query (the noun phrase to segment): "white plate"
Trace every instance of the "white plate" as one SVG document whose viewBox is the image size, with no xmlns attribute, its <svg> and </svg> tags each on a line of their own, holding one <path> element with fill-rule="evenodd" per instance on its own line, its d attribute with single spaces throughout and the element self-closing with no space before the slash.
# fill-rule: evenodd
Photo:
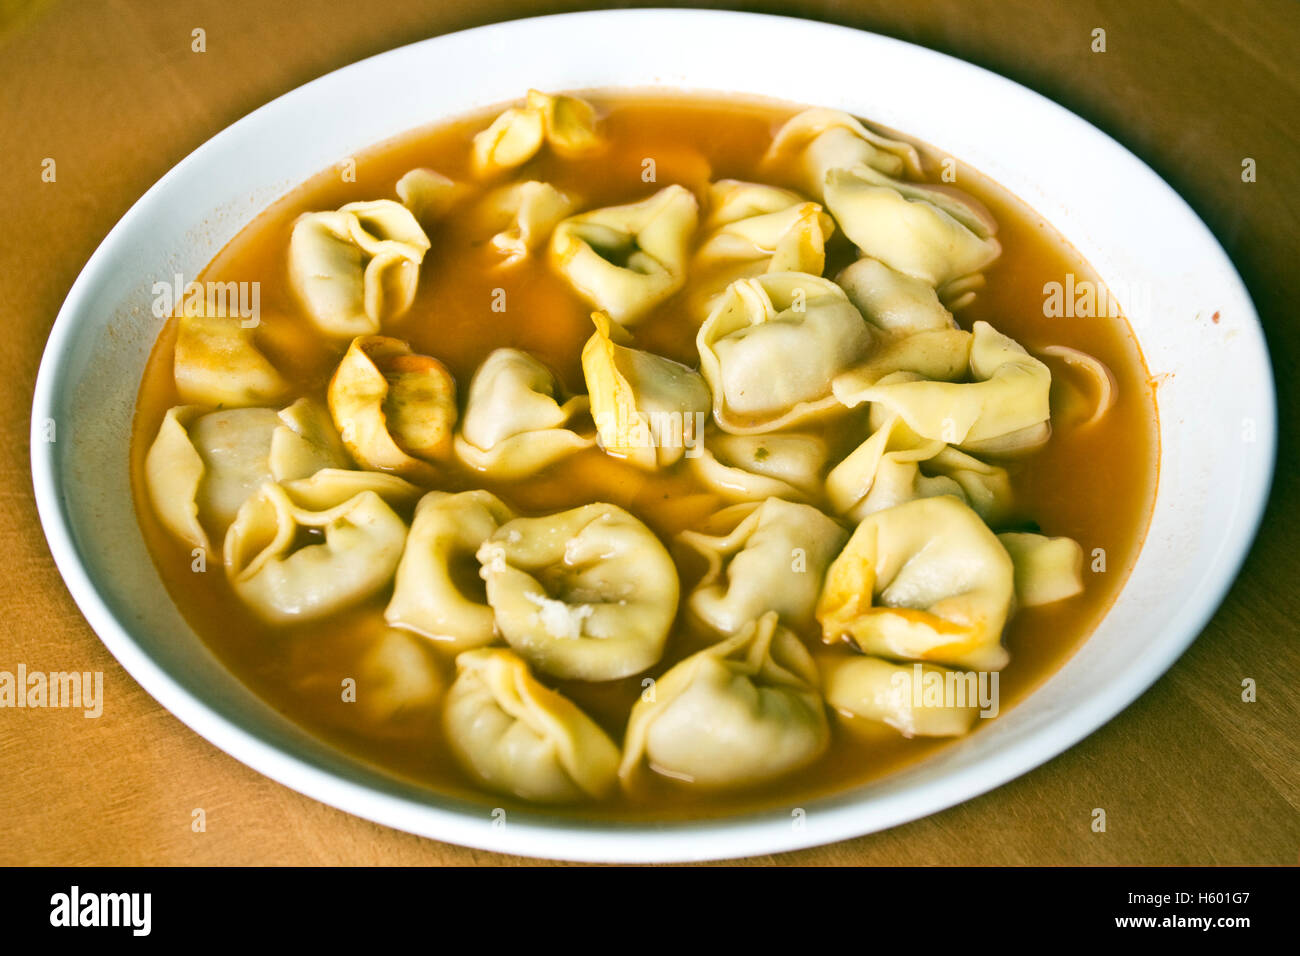
<svg viewBox="0 0 1300 956">
<path fill-rule="evenodd" d="M 515 854 L 590 860 L 689 860 L 769 853 L 839 840 L 913 820 L 994 788 L 1061 752 L 1117 714 L 1174 662 L 1211 617 L 1244 559 L 1267 499 L 1275 448 L 1275 402 L 1266 347 L 1251 301 L 1219 244 L 1186 204 L 1141 161 L 1083 120 L 1019 85 L 961 61 L 895 40 L 816 22 L 726 12 L 602 11 L 504 23 L 428 40 L 341 69 L 276 100 L 212 138 L 162 178 L 118 223 L 79 275 L 54 325 L 41 366 L 33 404 L 32 461 L 37 505 L 53 555 L 79 607 L 115 657 L 162 705 L 218 747 L 289 787 L 362 817 L 433 838 Z M 610 87 L 649 87 L 756 94 L 849 111 L 911 134 L 989 175 L 1031 205 L 1067 237 L 1113 288 L 1150 290 L 1125 304 L 1152 373 L 1160 377 L 1162 465 L 1155 511 L 1145 547 L 1118 602 L 1088 643 L 1038 691 L 985 729 L 912 769 L 801 808 L 716 821 L 658 826 L 569 821 L 514 812 L 502 827 L 486 806 L 439 797 L 351 760 L 279 717 L 219 664 L 172 606 L 149 558 L 130 503 L 127 451 L 137 386 L 160 324 L 151 312 L 153 282 L 197 274 L 254 215 L 314 173 L 362 149 L 419 125 L 520 96 L 529 86 L 552 90 Z M 44 439 L 48 420 L 56 422 L 57 442 Z"/>
</svg>

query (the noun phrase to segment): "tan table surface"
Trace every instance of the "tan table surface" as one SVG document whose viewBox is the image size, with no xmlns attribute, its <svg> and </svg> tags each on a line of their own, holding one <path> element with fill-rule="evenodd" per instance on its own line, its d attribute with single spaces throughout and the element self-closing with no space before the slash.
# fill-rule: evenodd
<svg viewBox="0 0 1300 956">
<path fill-rule="evenodd" d="M 0 573 L 6 600 L 0 623 L 0 670 L 102 670 L 107 708 L 98 721 L 69 710 L 0 710 L 0 863 L 117 864 L 455 864 L 528 862 L 419 839 L 338 812 L 266 779 L 207 743 L 164 710 L 117 665 L 79 614 L 51 560 L 33 508 L 28 453 L 29 404 L 39 358 L 56 311 L 85 260 L 129 205 L 184 155 L 246 112 L 320 74 L 398 45 L 482 23 L 585 6 L 512 0 L 290 3 L 279 0 L 205 0 L 162 4 L 141 0 L 0 1 L 0 408 Z M 1184 194 L 1224 243 L 1254 294 L 1280 374 L 1282 442 L 1272 504 L 1252 557 L 1225 604 L 1190 651 L 1149 692 L 1103 729 L 1050 763 L 981 798 L 895 830 L 774 859 L 799 864 L 1294 863 L 1300 850 L 1300 747 L 1296 497 L 1300 492 L 1294 436 L 1300 338 L 1300 191 L 1297 187 L 1300 104 L 1300 7 L 1292 0 L 1143 2 L 1085 0 L 761 2 L 746 6 L 846 23 L 937 48 L 1011 76 L 1071 108 L 1127 144 Z M 1257 160 L 1258 182 L 1241 183 L 1242 158 Z M 191 29 L 206 29 L 207 53 L 191 53 Z M 1107 30 L 1107 53 L 1090 52 L 1091 30 Z M 43 158 L 57 159 L 57 183 L 40 181 Z M 1258 702 L 1241 702 L 1241 682 L 1256 679 Z M 1096 806 L 1108 812 L 1104 835 L 1089 829 Z M 190 831 L 194 807 L 206 809 L 207 832 Z"/>
</svg>

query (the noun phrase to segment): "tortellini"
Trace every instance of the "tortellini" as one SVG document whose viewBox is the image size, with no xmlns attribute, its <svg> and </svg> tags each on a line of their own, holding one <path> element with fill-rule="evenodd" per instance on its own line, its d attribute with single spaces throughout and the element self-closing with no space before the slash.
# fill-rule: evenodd
<svg viewBox="0 0 1300 956">
<path fill-rule="evenodd" d="M 821 276 L 825 263 L 825 244 L 834 232 L 834 221 L 818 204 L 806 201 L 796 193 L 770 186 L 733 180 L 721 180 L 709 186 L 709 213 L 703 227 L 705 238 L 692 261 L 692 272 L 707 275 L 709 282 L 695 292 L 692 310 L 706 314 L 715 295 L 732 281 L 766 272 L 797 272 Z"/>
<path fill-rule="evenodd" d="M 177 317 L 178 324 L 173 363 L 177 391 L 182 403 L 225 407 L 229 408 L 269 404 L 281 398 L 289 388 L 286 381 L 255 345 L 253 327 L 246 327 L 239 316 L 211 316 L 183 313 Z"/>
<path fill-rule="evenodd" d="M 474 137 L 471 156 L 475 171 L 482 175 L 493 175 L 522 165 L 537 155 L 545 144 L 564 156 L 575 156 L 598 149 L 602 143 L 596 130 L 597 120 L 594 108 L 581 98 L 563 95 L 549 95 L 536 90 L 529 90 L 523 107 L 511 107 L 499 115 L 490 126 Z"/>
<path fill-rule="evenodd" d="M 948 669 L 929 664 L 901 664 L 866 656 L 825 655 L 817 659 L 826 701 L 830 706 L 843 714 L 889 725 L 907 737 L 933 737 L 960 736 L 969 732 L 981 712 L 978 693 L 966 695 L 963 701 L 947 700 L 941 695 L 928 695 L 938 700 L 927 699 L 925 682 L 946 679 L 955 687 L 957 683 L 948 676 L 961 677 Z M 921 667 L 919 680 L 914 670 Z"/>
<path fill-rule="evenodd" d="M 1010 532 L 997 535 L 1011 557 L 1015 570 L 1015 589 L 1018 606 L 1031 607 L 1054 602 L 1071 597 L 1083 591 L 1082 569 L 1083 559 L 1082 547 L 1072 539 L 1064 537 L 1049 537 L 1030 533 Z"/>
<path fill-rule="evenodd" d="M 642 766 L 695 786 L 716 789 L 753 785 L 785 775 L 816 760 L 829 745 L 829 728 L 812 657 L 796 636 L 778 624 L 777 613 L 768 613 L 739 633 L 688 657 L 659 678 L 634 706 L 629 719 L 619 773 L 626 788 L 635 788 Z"/>
<path fill-rule="evenodd" d="M 870 328 L 840 288 L 827 279 L 798 273 L 770 273 L 731 284 L 696 335 L 702 373 L 712 391 L 714 421 L 733 435 L 780 430 L 818 413 L 825 413 L 837 404 L 829 386 L 833 378 L 856 362 L 872 344 Z"/>
<path fill-rule="evenodd" d="M 986 522 L 995 523 L 1003 517 L 1010 504 L 1011 492 L 1009 476 L 1004 468 L 983 462 L 938 440 L 921 438 L 898 415 L 888 415 L 864 442 L 826 475 L 826 492 L 834 510 L 858 522 L 868 514 L 917 498 L 948 494 L 963 498 Z"/>
<path fill-rule="evenodd" d="M 901 273 L 920 279 L 944 293 L 944 287 L 957 282 L 960 293 L 970 288 L 964 280 L 985 268 L 1001 254 L 1001 247 L 994 235 L 995 221 L 970 201 L 961 199 L 950 192 L 930 186 L 896 180 L 865 166 L 853 170 L 835 169 L 826 176 L 825 202 L 844 233 L 866 255 Z"/>
<path fill-rule="evenodd" d="M 605 797 L 618 783 L 619 749 L 602 729 L 566 697 L 544 686 L 531 676 L 525 663 L 508 649 L 482 649 L 465 651 L 456 658 L 458 675 L 448 693 L 443 716 L 444 733 L 457 759 L 471 776 L 494 791 L 541 803 L 566 803 Z"/>
<path fill-rule="evenodd" d="M 826 441 L 816 434 L 776 433 L 761 435 L 732 435 L 712 429 L 706 435 L 702 452 L 690 460 L 693 471 L 699 480 L 728 499 L 742 501 L 761 501 L 773 497 L 797 501 L 812 499 L 820 494 L 828 453 Z"/>
<path fill-rule="evenodd" d="M 640 520 L 613 504 L 595 503 L 550 516 L 516 519 L 503 524 L 478 550 L 488 600 L 495 613 L 497 627 L 509 645 L 539 671 L 559 678 L 598 681 L 613 680 L 641 672 L 659 660 L 677 608 L 680 587 L 674 563 L 659 539 Z"/>
<path fill-rule="evenodd" d="M 835 279 L 850 300 L 868 322 L 888 335 L 907 336 L 920 332 L 957 328 L 952 315 L 941 302 L 934 288 L 926 282 L 896 271 L 874 259 L 863 257 L 848 267 Z"/>
<path fill-rule="evenodd" d="M 535 473 L 566 456 L 595 445 L 589 426 L 581 432 L 574 429 L 574 421 L 589 411 L 590 404 L 586 396 L 564 397 L 554 374 L 532 355 L 516 349 L 504 348 L 493 351 L 476 372 L 470 384 L 465 414 L 454 444 L 457 457 L 468 466 L 497 478 L 514 479 Z"/>
<path fill-rule="evenodd" d="M 814 107 L 803 111 L 788 121 L 777 134 L 764 160 L 767 169 L 796 169 L 799 188 L 820 201 L 823 196 L 827 177 L 831 170 L 870 168 L 892 176 L 907 174 L 919 176 L 921 172 L 919 154 L 911 145 L 876 134 L 846 112 Z"/>
<path fill-rule="evenodd" d="M 636 466 L 650 470 L 673 465 L 685 455 L 695 456 L 703 437 L 704 424 L 713 400 L 701 374 L 670 359 L 618 343 L 615 338 L 626 340 L 629 335 L 600 312 L 593 314 L 596 331 L 583 348 L 582 361 L 592 416 L 604 451 L 625 459 Z"/>
<path fill-rule="evenodd" d="M 370 646 L 359 659 L 356 676 L 356 705 L 371 724 L 394 730 L 436 721 L 446 686 L 442 675 L 423 647 L 421 638 L 383 625 L 382 620 L 374 628 Z"/>
<path fill-rule="evenodd" d="M 921 498 L 864 517 L 828 571 L 816 613 L 827 644 L 847 638 L 867 654 L 987 670 L 1000 670 L 1010 659 L 1001 642 L 1002 629 L 1011 610 L 1014 593 L 1014 565 L 1004 546 L 973 510 L 953 496 Z"/>
<path fill-rule="evenodd" d="M 224 532 L 245 500 L 265 482 L 305 478 L 324 468 L 346 468 L 348 458 L 323 407 L 308 399 L 300 399 L 285 409 L 245 408 L 211 411 L 201 406 L 177 406 L 168 411 L 145 460 L 146 483 L 156 511 L 167 530 L 194 548 L 210 549 L 206 526 Z"/>
<path fill-rule="evenodd" d="M 865 402 L 878 403 L 902 417 L 909 427 L 923 438 L 940 440 L 971 453 L 1008 454 L 1039 447 L 1050 438 L 1050 370 L 1015 341 L 992 328 L 987 322 L 977 321 L 974 326 L 969 355 L 969 372 L 974 381 L 964 383 L 927 380 L 909 372 L 894 372 L 862 388 L 860 375 L 852 373 L 833 383 L 834 392 L 849 408 Z"/>
<path fill-rule="evenodd" d="M 418 222 L 426 225 L 441 219 L 464 198 L 466 187 L 431 169 L 421 167 L 409 171 L 396 182 L 396 191 L 402 203 L 415 217 Z"/>
<path fill-rule="evenodd" d="M 683 287 L 690 244 L 698 222 L 698 202 L 692 193 L 680 185 L 670 185 L 644 201 L 585 212 L 562 221 L 551 234 L 550 259 L 554 269 L 570 283 L 576 293 L 593 308 L 606 312 L 614 322 L 627 326 L 636 322 Z"/>
<path fill-rule="evenodd" d="M 397 571 L 393 596 L 385 612 L 385 619 L 392 625 L 415 631 L 453 650 L 464 650 L 492 643 L 497 637 L 494 614 L 483 592 L 477 553 L 484 541 L 516 516 L 502 501 L 488 491 L 473 490 L 454 494 L 437 491 L 427 493 L 418 503 Z"/>
<path fill-rule="evenodd" d="M 1057 409 L 1056 419 L 1083 427 L 1090 427 L 1103 419 L 1117 400 L 1119 386 L 1114 374 L 1106 364 L 1095 357 L 1072 347 L 1061 345 L 1050 345 L 1039 349 L 1040 354 L 1061 360 L 1067 369 L 1081 371 L 1082 377 L 1090 380 L 1091 397 L 1065 376 L 1054 380 L 1055 385 L 1059 380 L 1065 394 Z"/>
<path fill-rule="evenodd" d="M 457 412 L 454 381 L 444 365 L 427 356 L 414 354 L 405 341 L 383 336 L 361 336 L 353 341 L 329 383 L 327 395 L 331 414 L 349 452 L 366 469 L 389 471 L 428 484 L 436 473 L 429 462 L 450 458 Z"/>
<path fill-rule="evenodd" d="M 415 299 L 421 262 L 431 243 L 410 209 L 392 200 L 347 203 L 336 211 L 315 212 L 301 215 L 293 226 L 289 247 L 290 280 L 308 314 L 320 331 L 340 339 L 377 333 L 385 321 L 403 315 Z"/>
<path fill-rule="evenodd" d="M 718 536 L 684 530 L 678 539 L 707 560 L 707 571 L 687 600 L 691 613 L 717 633 L 732 635 L 768 611 L 777 611 L 783 624 L 800 628 L 811 621 L 827 567 L 849 538 L 845 529 L 812 506 L 770 498 L 758 506 L 738 505 L 719 514 L 716 521 L 728 531 Z"/>
<path fill-rule="evenodd" d="M 476 219 L 481 230 L 493 232 L 488 244 L 503 256 L 502 265 L 509 266 L 521 261 L 546 243 L 556 225 L 575 209 L 574 199 L 549 184 L 537 181 L 527 181 L 498 188 L 486 196 L 476 212 Z"/>
<path fill-rule="evenodd" d="M 314 620 L 362 602 L 384 589 L 390 583 L 400 560 L 408 527 L 393 507 L 406 508 L 418 497 L 418 489 L 396 476 L 325 469 L 306 479 L 264 485 L 241 506 L 224 540 L 224 567 L 232 588 L 244 603 L 270 623 L 285 624 Z M 319 543 L 302 544 L 311 537 L 320 537 Z"/>
</svg>

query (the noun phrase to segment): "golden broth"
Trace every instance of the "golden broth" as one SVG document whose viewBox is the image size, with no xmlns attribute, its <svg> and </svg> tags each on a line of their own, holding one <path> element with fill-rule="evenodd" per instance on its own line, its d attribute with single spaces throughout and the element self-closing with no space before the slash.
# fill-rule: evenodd
<svg viewBox="0 0 1300 956">
<path fill-rule="evenodd" d="M 1072 248 L 1019 200 L 960 165 L 956 184 L 984 203 L 998 220 L 1003 256 L 986 271 L 987 285 L 957 317 L 963 328 L 982 318 L 1032 351 L 1053 343 L 1078 348 L 1109 364 L 1118 382 L 1118 400 L 1104 420 L 1086 429 L 1059 425 L 1043 450 L 1008 466 L 1015 495 L 1016 522 L 1036 522 L 1045 534 L 1074 537 L 1088 556 L 1103 548 L 1106 571 L 1085 570 L 1085 593 L 1062 602 L 1018 611 L 1004 632 L 1012 663 L 999 676 L 1003 713 L 1058 668 L 1095 627 L 1118 593 L 1141 545 L 1154 496 L 1158 454 L 1154 394 L 1139 349 L 1124 318 L 1045 318 L 1044 283 L 1098 278 Z M 132 480 L 139 522 L 167 589 L 189 622 L 230 669 L 285 715 L 359 759 L 442 792 L 477 799 L 487 807 L 519 807 L 518 801 L 483 791 L 459 769 L 444 743 L 437 708 L 431 705 L 383 719 L 341 699 L 342 681 L 359 674 L 390 594 L 325 620 L 285 628 L 265 624 L 235 597 L 217 560 L 196 573 L 188 547 L 168 535 L 154 514 L 144 485 L 143 460 L 165 412 L 179 402 L 172 377 L 173 322 L 163 327 L 140 388 L 131 453 Z M 509 346 L 527 350 L 553 368 L 569 391 L 584 391 L 579 356 L 592 328 L 588 309 L 538 255 L 501 269 L 499 253 L 454 214 L 432 229 L 415 305 L 383 331 L 442 361 L 456 377 L 462 402 L 474 370 L 493 349 Z M 519 177 L 549 181 L 591 208 L 637 200 L 673 182 L 700 192 L 711 179 L 763 180 L 757 168 L 774 132 L 796 108 L 737 99 L 601 94 L 589 97 L 601 112 L 609 148 L 594 158 L 560 160 L 544 152 L 518 171 Z M 426 166 L 470 184 L 469 141 L 495 114 L 485 113 L 420 130 L 357 156 L 354 183 L 327 169 L 265 211 L 218 254 L 199 280 L 259 282 L 262 297 L 258 344 L 297 390 L 322 400 L 329 376 L 347 345 L 320 337 L 300 310 L 287 280 L 287 248 L 291 224 L 301 212 L 335 208 L 347 202 L 395 196 L 396 179 L 413 167 Z M 934 752 L 951 741 L 905 738 L 886 727 L 854 732 L 832 717 L 832 746 L 822 758 L 788 778 L 735 793 L 703 793 L 656 775 L 645 792 L 557 813 L 625 819 L 717 816 L 755 807 L 792 806 L 866 782 Z M 649 475 L 591 448 L 522 481 L 494 482 L 456 464 L 438 486 L 451 491 L 485 486 L 522 514 L 547 513 L 602 499 L 630 509 L 670 545 L 674 536 L 725 505 L 683 467 Z M 551 680 L 619 741 L 645 674 L 603 684 Z M 637 346 L 695 365 L 695 323 L 679 305 L 688 288 L 636 327 Z M 704 644 L 680 613 L 662 661 L 647 674 L 655 676 Z M 853 415 L 827 426 L 835 450 L 846 452 L 864 437 Z M 413 635 L 410 640 L 450 683 L 455 666 L 433 643 Z M 828 277 L 851 259 L 853 251 L 840 235 L 828 247 Z M 683 602 L 700 571 L 683 563 Z M 933 181 L 939 161 L 919 143 Z M 654 160 L 655 182 L 643 181 L 646 160 Z M 808 634 L 810 648 L 822 649 L 816 634 Z M 492 308 L 504 290 L 505 312 Z M 1048 360 L 1056 379 L 1064 365 Z"/>
</svg>

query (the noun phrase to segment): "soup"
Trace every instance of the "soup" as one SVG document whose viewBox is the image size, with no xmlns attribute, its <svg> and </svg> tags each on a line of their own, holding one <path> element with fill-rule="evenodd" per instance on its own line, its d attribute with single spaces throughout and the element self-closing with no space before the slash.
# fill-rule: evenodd
<svg viewBox="0 0 1300 956">
<path fill-rule="evenodd" d="M 520 106 L 434 125 L 340 162 L 265 210 L 212 261 L 163 327 L 141 385 L 130 457 L 138 521 L 171 597 L 211 650 L 261 698 L 329 743 L 392 774 L 484 805 L 626 819 L 698 818 L 803 802 L 879 778 L 996 719 L 1060 666 L 1106 614 L 1139 550 L 1154 497 L 1158 455 L 1154 393 L 1134 338 L 1090 267 L 1029 208 L 958 162 L 837 113 L 736 99 L 603 92 L 582 98 L 532 95 Z M 1093 296 L 1067 319 L 1045 302 L 1055 287 Z"/>
</svg>

